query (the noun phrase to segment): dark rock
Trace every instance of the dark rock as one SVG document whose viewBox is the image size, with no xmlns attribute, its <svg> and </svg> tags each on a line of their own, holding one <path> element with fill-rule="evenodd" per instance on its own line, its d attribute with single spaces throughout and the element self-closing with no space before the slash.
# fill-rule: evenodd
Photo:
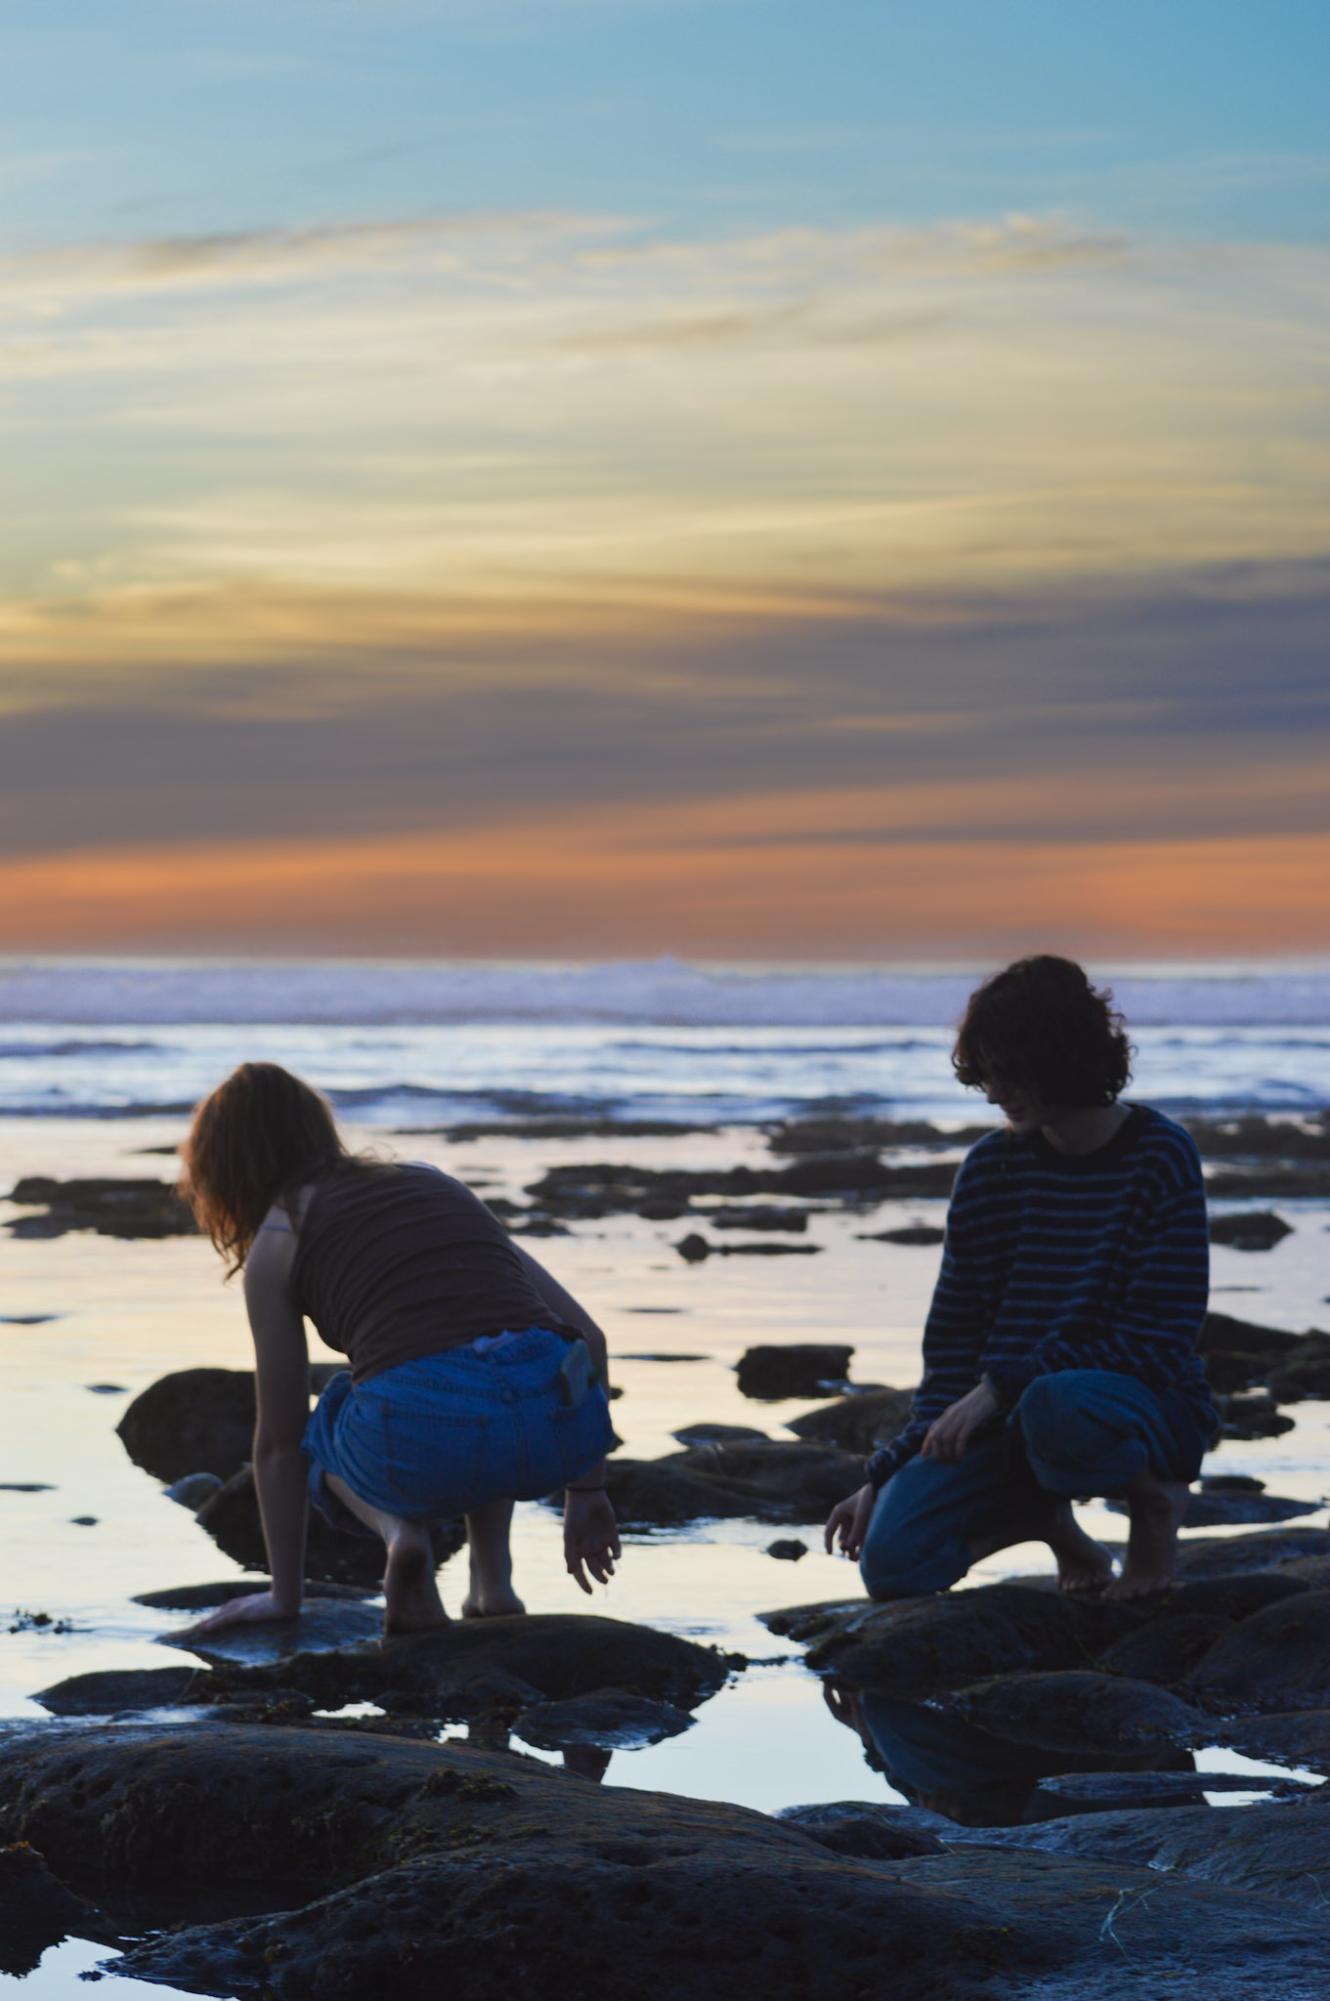
<svg viewBox="0 0 1330 2001">
<path fill-rule="evenodd" d="M 592 1694 L 538 1705 L 522 1711 L 513 1722 L 514 1732 L 526 1742 L 540 1748 L 559 1749 L 571 1745 L 585 1745 L 608 1749 L 640 1748 L 679 1734 L 691 1726 L 692 1717 L 671 1703 L 631 1694 L 619 1689 L 603 1689 Z"/>
<path fill-rule="evenodd" d="M 1222 1313 L 1210 1312 L 1206 1318 L 1198 1344 L 1212 1389 L 1224 1395 L 1265 1383 L 1284 1356 L 1297 1349 L 1302 1336 L 1252 1323 Z"/>
<path fill-rule="evenodd" d="M 1213 1243 L 1243 1251 L 1267 1251 L 1292 1232 L 1291 1226 L 1272 1211 L 1248 1211 L 1220 1216 L 1212 1216 L 1210 1220 L 1210 1238 Z"/>
<path fill-rule="evenodd" d="M 863 1478 L 860 1460 L 830 1447 L 796 1441 L 771 1440 L 759 1437 L 705 1442 L 652 1462 L 612 1458 L 607 1465 L 607 1488 L 621 1524 L 630 1527 L 674 1526 L 696 1519 L 748 1517 L 766 1522 L 799 1524 L 822 1521 L 834 1503 L 853 1491 Z"/>
<path fill-rule="evenodd" d="M 682 1444 L 688 1446 L 716 1443 L 749 1442 L 769 1443 L 768 1434 L 752 1427 L 706 1422 L 699 1422 L 676 1431 L 671 1435 Z"/>
<path fill-rule="evenodd" d="M 998 1584 L 958 1593 L 903 1599 L 881 1604 L 860 1601 L 844 1614 L 833 1608 L 805 1608 L 827 1617 L 815 1633 L 795 1626 L 798 1614 L 767 1615 L 763 1623 L 794 1638 L 811 1637 L 808 1666 L 852 1688 L 871 1689 L 903 1699 L 915 1699 L 978 1681 L 982 1676 L 1031 1670 L 1080 1667 L 1096 1644 L 1105 1645 L 1125 1624 L 1116 1607 L 1018 1584 Z"/>
<path fill-rule="evenodd" d="M 194 1512 L 222 1488 L 223 1481 L 217 1474 L 208 1472 L 196 1472 L 186 1475 L 163 1489 L 164 1496 Z"/>
<path fill-rule="evenodd" d="M 889 1388 L 849 1394 L 791 1420 L 788 1428 L 803 1438 L 832 1442 L 850 1451 L 866 1455 L 879 1443 L 894 1437 L 908 1420 L 912 1401 L 912 1392 Z"/>
<path fill-rule="evenodd" d="M 0 1482 L 0 1491 L 5 1491 L 23 1493 L 32 1493 L 56 1491 L 55 1487 L 50 1483 L 38 1482 Z"/>
<path fill-rule="evenodd" d="M 776 1817 L 782 1824 L 794 1826 L 833 1852 L 872 1861 L 893 1861 L 915 1856 L 944 1853 L 943 1843 L 936 1835 L 915 1825 L 915 1810 L 867 1802 L 849 1801 L 795 1806 L 781 1810 Z"/>
<path fill-rule="evenodd" d="M 616 1353 L 615 1361 L 642 1362 L 672 1364 L 697 1363 L 708 1361 L 713 1358 L 705 1354 L 688 1352 L 637 1351 Z"/>
<path fill-rule="evenodd" d="M 857 1240 L 885 1242 L 909 1246 L 934 1246 L 945 1242 L 945 1228 L 927 1224 L 912 1224 L 878 1232 L 856 1233 Z"/>
<path fill-rule="evenodd" d="M 1318 1885 L 1330 1867 L 1330 1815 L 1308 1798 L 1294 1802 L 1253 1804 L 1241 1809 L 1217 1812 L 1206 1805 L 1099 1813 L 1044 1821 L 1013 1829 L 984 1831 L 984 1840 L 1065 1856 L 1125 1863 L 1241 1892 L 1248 1891 L 1297 1904 L 1306 1899 L 1308 1882 Z"/>
<path fill-rule="evenodd" d="M 13 1235 L 60 1235 L 73 1230 L 86 1230 L 117 1237 L 160 1237 L 197 1233 L 193 1217 L 170 1183 L 141 1179 L 80 1179 L 61 1181 L 41 1176 L 28 1176 L 16 1183 L 8 1198 L 14 1205 L 38 1207 L 46 1212 L 41 1216 L 17 1221 L 9 1226 Z"/>
<path fill-rule="evenodd" d="M 101 1395 L 118 1395 L 127 1394 L 126 1386 L 114 1383 L 99 1382 L 84 1386 L 91 1393 Z"/>
<path fill-rule="evenodd" d="M 1310 1710 L 1299 1712 L 1282 1712 L 1216 1723 L 1215 1738 L 1221 1744 L 1255 1760 L 1314 1772 L 1322 1776 L 1330 1774 L 1330 1710 Z M 1256 1780 L 1254 1787 L 1265 1782 Z"/>
<path fill-rule="evenodd" d="M 1305 1591 L 1251 1615 L 1215 1642 L 1191 1674 L 1192 1687 L 1210 1702 L 1274 1710 L 1330 1708 L 1330 1590 Z"/>
<path fill-rule="evenodd" d="M 696 1232 L 679 1241 L 675 1248 L 686 1262 L 698 1263 L 713 1255 L 728 1257 L 735 1256 L 806 1256 L 820 1254 L 823 1246 L 811 1244 L 798 1245 L 764 1242 L 713 1245 Z"/>
<path fill-rule="evenodd" d="M 1215 1401 L 1221 1423 L 1221 1436 L 1232 1439 L 1250 1439 L 1282 1435 L 1294 1428 L 1294 1420 L 1279 1411 L 1272 1397 L 1253 1391 L 1243 1391 L 1227 1396 L 1216 1396 Z"/>
<path fill-rule="evenodd" d="M 808 1552 L 807 1544 L 797 1539 L 778 1539 L 766 1547 L 765 1553 L 770 1556 L 779 1560 L 798 1561 Z"/>
<path fill-rule="evenodd" d="M 1205 1741 L 1209 1721 L 1190 1705 L 1148 1683 L 1083 1670 L 1007 1673 L 935 1698 L 938 1705 L 985 1732 L 1011 1742 L 1059 1752 L 1120 1754 L 1152 1751 L 1164 1746 L 1192 1745 Z"/>
<path fill-rule="evenodd" d="M 1206 1793 L 1249 1793 L 1266 1789 L 1268 1784 L 1285 1792 L 1311 1790 L 1300 1782 L 1287 1780 L 1265 1782 L 1249 1773 L 1223 1773 L 1208 1771 L 1154 1771 L 1120 1772 L 1091 1771 L 1060 1774 L 1036 1780 L 1036 1790 L 1047 1803 L 1049 1819 L 1080 1813 L 1204 1806 Z"/>
<path fill-rule="evenodd" d="M 705 1219 L 712 1228 L 724 1230 L 743 1229 L 803 1234 L 808 1228 L 808 1212 L 803 1209 L 771 1205 L 752 1204 L 739 1206 L 723 1206 L 706 1212 Z"/>
<path fill-rule="evenodd" d="M 1178 1577 L 1189 1584 L 1194 1580 L 1235 1577 L 1239 1574 L 1274 1570 L 1299 1560 L 1330 1557 L 1330 1531 L 1310 1528 L 1279 1528 L 1242 1536 L 1188 1539 L 1178 1547 Z"/>
<path fill-rule="evenodd" d="M 265 1576 L 259 1576 L 161 1589 L 136 1595 L 132 1602 L 154 1609 L 205 1611 L 236 1598 L 267 1590 L 270 1580 Z M 315 1582 L 306 1584 L 305 1594 L 308 1599 L 339 1599 L 357 1603 L 373 1593 L 369 1588 Z"/>
<path fill-rule="evenodd" d="M 1250 1115 L 1224 1120 L 1189 1119 L 1186 1126 L 1204 1157 L 1240 1161 L 1271 1159 L 1285 1161 L 1330 1159 L 1330 1121 L 1324 1113 L 1295 1121 L 1287 1118 Z"/>
<path fill-rule="evenodd" d="M 37 1693 L 34 1699 L 50 1712 L 60 1716 L 112 1715 L 181 1704 L 194 1699 L 194 1691 L 207 1676 L 194 1667 L 174 1666 L 148 1670 L 108 1670 L 75 1675 Z"/>
<path fill-rule="evenodd" d="M 596 1220 L 616 1213 L 637 1212 L 644 1201 L 674 1200 L 685 1206 L 707 1197 L 744 1198 L 765 1195 L 824 1198 L 853 1203 L 893 1199 L 906 1201 L 949 1196 L 955 1170 L 951 1165 L 930 1162 L 907 1166 L 887 1166 L 870 1150 L 797 1157 L 787 1167 L 739 1168 L 724 1170 L 652 1170 L 625 1163 L 591 1163 L 554 1167 L 524 1191 L 547 1212 L 570 1219 Z"/>
<path fill-rule="evenodd" d="M 1330 1162 L 1310 1160 L 1296 1163 L 1271 1162 L 1248 1166 L 1220 1163 L 1206 1174 L 1209 1196 L 1222 1200 L 1254 1199 L 1270 1202 L 1298 1199 L 1323 1199 L 1330 1190 Z"/>
<path fill-rule="evenodd" d="M 711 1255 L 714 1247 L 698 1233 L 691 1233 L 674 1246 L 685 1262 L 694 1263 L 701 1262 Z"/>
<path fill-rule="evenodd" d="M 873 1117 L 831 1117 L 820 1116 L 789 1121 L 771 1130 L 768 1143 L 773 1153 L 793 1155 L 873 1151 L 889 1148 L 922 1147 L 957 1149 L 969 1147 L 994 1130 L 990 1125 L 973 1125 L 949 1132 L 924 1120 L 898 1121 Z"/>
<path fill-rule="evenodd" d="M 1198 1483 L 1201 1490 L 1207 1493 L 1262 1493 L 1265 1489 L 1265 1482 L 1253 1476 L 1233 1474 L 1203 1476 Z"/>
<path fill-rule="evenodd" d="M 0 1315 L 0 1325 L 8 1325 L 26 1327 L 50 1323 L 62 1317 L 58 1314 L 41 1313 L 26 1315 Z"/>
<path fill-rule="evenodd" d="M 173 1482 L 202 1470 L 226 1480 L 250 1460 L 256 1414 L 253 1371 L 201 1368 L 173 1372 L 159 1379 L 134 1398 L 121 1417 L 116 1429 L 132 1460 L 162 1482 Z M 311 1388 L 316 1395 L 341 1365 L 316 1364 L 311 1367 Z"/>
<path fill-rule="evenodd" d="M 251 1469 L 246 1467 L 229 1479 L 221 1489 L 199 1509 L 196 1519 L 229 1558 L 246 1570 L 266 1569 L 267 1557 Z M 383 1544 L 375 1537 L 340 1533 L 311 1511 L 306 1552 L 306 1576 L 313 1580 L 372 1585 L 381 1578 L 385 1562 Z M 465 1544 L 465 1525 L 461 1522 L 433 1525 L 435 1560 L 439 1565 Z"/>
<path fill-rule="evenodd" d="M 1313 1330 L 1302 1337 L 1299 1344 L 1268 1377 L 1271 1397 L 1278 1403 L 1290 1403 L 1310 1399 L 1330 1399 L 1330 1335 Z"/>
<path fill-rule="evenodd" d="M 1123 1636 L 1098 1656 L 1097 1664 L 1104 1672 L 1164 1686 L 1172 1686 L 1183 1682 L 1210 1647 L 1231 1629 L 1232 1620 L 1216 1614 L 1185 1613 L 1158 1617 L 1134 1632 Z"/>
<path fill-rule="evenodd" d="M 71 1518 L 71 1525 L 82 1526 L 97 1526 L 99 1517 L 85 1516 Z"/>
<path fill-rule="evenodd" d="M 766 1400 L 815 1396 L 828 1385 L 845 1379 L 854 1351 L 853 1346 L 834 1344 L 787 1344 L 760 1346 L 748 1349 L 738 1364 L 738 1387 L 744 1396 Z"/>
<path fill-rule="evenodd" d="M 53 1876 L 43 1855 L 24 1840 L 0 1847 L 0 1974 L 18 1980 L 36 1971 L 46 1950 L 73 1932 L 82 1937 L 108 1937 L 102 1915 Z"/>
<path fill-rule="evenodd" d="M 236 1625 L 191 1638 L 187 1630 L 162 1634 L 160 1643 L 187 1651 L 210 1663 L 258 1664 L 285 1661 L 297 1652 L 302 1655 L 326 1652 L 381 1638 L 383 1627 L 383 1612 L 355 1600 L 313 1598 L 306 1603 L 296 1619 Z"/>
<path fill-rule="evenodd" d="M 1324 1504 L 1319 1501 L 1303 1501 L 1261 1493 L 1210 1490 L 1189 1495 L 1183 1526 L 1190 1528 L 1273 1523 L 1296 1518 L 1315 1512 Z M 1106 1505 L 1112 1513 L 1126 1514 L 1126 1504 L 1110 1499 Z"/>
</svg>

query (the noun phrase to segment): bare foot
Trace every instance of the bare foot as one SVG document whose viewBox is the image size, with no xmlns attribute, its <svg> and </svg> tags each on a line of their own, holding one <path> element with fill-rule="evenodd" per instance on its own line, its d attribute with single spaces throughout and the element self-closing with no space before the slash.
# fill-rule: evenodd
<svg viewBox="0 0 1330 2001">
<path fill-rule="evenodd" d="M 1077 1525 L 1070 1501 L 1056 1504 L 1045 1538 L 1057 1561 L 1059 1589 L 1074 1593 L 1095 1593 L 1107 1588 L 1112 1576 L 1112 1560 L 1108 1552 Z"/>
<path fill-rule="evenodd" d="M 489 1584 L 482 1586 L 473 1581 L 461 1608 L 462 1617 L 468 1619 L 487 1618 L 520 1615 L 525 1613 L 526 1607 L 510 1585 Z"/>
<path fill-rule="evenodd" d="M 1106 1595 L 1116 1599 L 1131 1599 L 1162 1592 L 1172 1583 L 1176 1566 L 1178 1532 L 1187 1509 L 1188 1487 L 1184 1484 L 1162 1482 L 1147 1473 L 1131 1484 L 1125 1495 L 1130 1524 L 1127 1553 L 1122 1575 L 1109 1586 Z"/>
<path fill-rule="evenodd" d="M 406 1530 L 388 1542 L 387 1564 L 383 1584 L 386 1602 L 384 1631 L 389 1636 L 437 1628 L 448 1622 L 438 1591 L 434 1570 L 432 1546 L 428 1531 Z"/>
</svg>

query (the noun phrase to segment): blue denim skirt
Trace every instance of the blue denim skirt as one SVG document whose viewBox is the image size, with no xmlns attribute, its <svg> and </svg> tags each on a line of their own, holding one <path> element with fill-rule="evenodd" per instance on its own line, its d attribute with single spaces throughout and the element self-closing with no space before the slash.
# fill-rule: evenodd
<svg viewBox="0 0 1330 2001">
<path fill-rule="evenodd" d="M 301 1444 L 310 1462 L 309 1487 L 312 1503 L 334 1526 L 370 1534 L 326 1487 L 326 1475 L 336 1474 L 352 1492 L 378 1510 L 416 1521 L 452 1517 L 497 1499 L 540 1499 L 586 1471 L 608 1452 L 615 1440 L 605 1388 L 599 1382 L 572 1408 L 560 1400 L 560 1369 L 567 1353 L 567 1340 L 552 1331 L 536 1327 L 474 1342 L 395 1367 L 354 1386 L 348 1371 L 331 1378 L 308 1422 Z"/>
</svg>

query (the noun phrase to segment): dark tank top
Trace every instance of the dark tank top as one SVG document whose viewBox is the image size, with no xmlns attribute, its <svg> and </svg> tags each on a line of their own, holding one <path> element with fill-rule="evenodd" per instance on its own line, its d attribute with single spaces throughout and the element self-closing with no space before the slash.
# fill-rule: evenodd
<svg viewBox="0 0 1330 2001">
<path fill-rule="evenodd" d="M 478 1338 L 540 1325 L 571 1336 L 577 1335 L 541 1298 L 506 1231 L 465 1184 L 425 1164 L 340 1169 L 316 1185 L 300 1229 L 291 1280 L 294 1302 L 327 1345 L 348 1355 L 356 1384 L 402 1363 L 470 1343 Z"/>
</svg>

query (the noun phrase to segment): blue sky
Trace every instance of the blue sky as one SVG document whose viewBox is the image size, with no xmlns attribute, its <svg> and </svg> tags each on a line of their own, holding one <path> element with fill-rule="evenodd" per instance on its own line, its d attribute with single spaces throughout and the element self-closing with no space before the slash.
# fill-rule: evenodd
<svg viewBox="0 0 1330 2001">
<path fill-rule="evenodd" d="M 23 3 L 7 7 L 2 129 L 8 238 L 104 236 L 130 225 L 195 232 L 459 207 L 607 207 L 692 231 L 850 222 L 889 212 L 901 222 L 1055 208 L 1151 231 L 1288 241 L 1323 240 L 1330 223 L 1330 10 L 1319 0 L 1172 0 L 1093 7 L 1052 0 L 836 0 L 820 8 L 778 0 L 293 0 L 278 9 L 237 0 Z"/>
</svg>

